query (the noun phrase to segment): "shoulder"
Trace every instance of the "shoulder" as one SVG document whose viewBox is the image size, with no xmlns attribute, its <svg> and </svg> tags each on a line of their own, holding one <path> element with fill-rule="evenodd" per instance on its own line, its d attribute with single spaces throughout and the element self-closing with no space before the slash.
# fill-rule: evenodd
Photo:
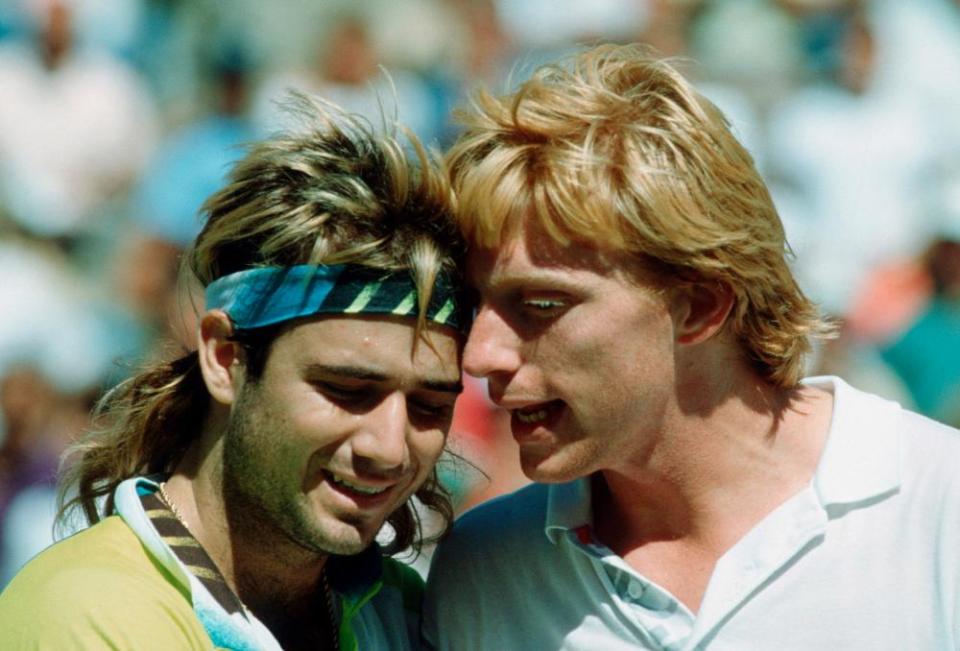
<svg viewBox="0 0 960 651">
<path fill-rule="evenodd" d="M 467 512 L 456 521 L 450 535 L 439 544 L 432 560 L 428 581 L 428 602 L 432 593 L 441 592 L 448 596 L 462 592 L 462 585 L 471 584 L 471 590 L 488 581 L 498 583 L 508 574 L 519 574 L 526 558 L 543 556 L 535 551 L 550 544 L 544 532 L 549 486 L 534 483 L 514 493 L 484 503 Z"/>
<path fill-rule="evenodd" d="M 419 573 L 411 567 L 392 558 L 383 558 L 383 588 L 396 590 L 402 596 L 405 609 L 419 612 L 424 590 L 424 582 Z"/>
<path fill-rule="evenodd" d="M 459 517 L 448 535 L 439 545 L 432 561 L 428 582 L 433 581 L 438 573 L 444 573 L 448 564 L 452 564 L 454 572 L 459 572 L 475 564 L 480 564 L 485 567 L 500 558 L 511 559 L 520 551 L 547 541 L 544 531 L 549 487 L 542 484 L 531 484 L 511 494 L 493 499 L 475 507 Z"/>
<path fill-rule="evenodd" d="M 898 550 L 902 564 L 911 552 L 933 563 L 930 575 L 938 577 L 941 594 L 948 595 L 954 606 L 953 621 L 960 622 L 960 557 L 956 550 L 960 549 L 960 476 L 960 431 L 920 415 L 904 410 L 899 422 L 901 483 L 899 493 L 902 536 L 904 540 Z"/>
<path fill-rule="evenodd" d="M 904 436 L 908 437 L 908 442 L 915 442 L 938 449 L 950 451 L 960 451 L 960 430 L 925 416 L 902 408 L 899 426 Z"/>
<path fill-rule="evenodd" d="M 842 385 L 837 388 L 842 392 L 843 404 L 835 409 L 834 428 L 842 431 L 853 443 L 844 457 L 847 463 L 866 467 L 864 459 L 883 455 L 889 458 L 884 464 L 894 467 L 899 480 L 900 503 L 913 509 L 925 504 L 927 508 L 941 508 L 948 504 L 960 507 L 960 474 L 956 470 L 960 465 L 960 430 L 904 408 L 895 402 Z"/>
<path fill-rule="evenodd" d="M 960 465 L 960 431 L 903 407 L 897 403 L 874 394 L 861 391 L 834 378 L 836 400 L 832 430 L 841 431 L 864 452 L 868 448 L 880 448 L 896 455 L 899 471 L 907 489 L 918 480 L 925 482 L 940 482 L 960 488 L 960 474 L 955 471 Z"/>
<path fill-rule="evenodd" d="M 804 379 L 804 385 L 828 391 L 833 394 L 833 412 L 831 424 L 831 438 L 836 433 L 855 438 L 861 444 L 873 439 L 883 441 L 898 439 L 903 449 L 918 445 L 922 450 L 941 449 L 950 452 L 960 450 L 960 431 L 905 408 L 895 401 L 854 387 L 837 377 L 825 376 Z M 851 435 L 851 431 L 863 433 Z"/>
<path fill-rule="evenodd" d="M 210 642 L 193 612 L 189 596 L 179 591 L 141 545 L 139 540 L 119 518 L 111 517 L 54 545 L 27 564 L 0 596 L 0 648 L 36 645 L 60 648 L 100 648 L 110 644 L 131 648 L 141 645 L 171 644 L 179 648 L 210 648 Z"/>
<path fill-rule="evenodd" d="M 960 502 L 960 473 L 956 472 L 960 465 L 960 430 L 907 410 L 902 410 L 898 425 L 901 437 L 901 454 L 904 479 L 922 485 L 934 482 L 949 486 Z"/>
<path fill-rule="evenodd" d="M 53 545 L 37 556 L 22 569 L 10 586 L 27 595 L 54 590 L 72 592 L 77 589 L 94 585 L 121 588 L 129 584 L 138 585 L 146 576 L 155 581 L 159 576 L 148 555 L 135 535 L 120 518 L 114 515 Z M 104 598 L 111 598 L 113 594 L 105 593 Z"/>
<path fill-rule="evenodd" d="M 438 547 L 433 557 L 425 594 L 422 633 L 427 648 L 502 648 L 504 631 L 510 631 L 517 617 L 524 616 L 524 603 L 540 593 L 552 578 L 565 572 L 564 552 L 549 540 L 545 531 L 550 491 L 550 486 L 533 484 L 505 497 L 495 499 L 476 507 L 459 518 L 450 534 Z"/>
<path fill-rule="evenodd" d="M 465 544 L 471 546 L 480 539 L 508 543 L 513 542 L 518 537 L 534 535 L 543 535 L 550 486 L 543 484 L 531 484 L 508 495 L 502 496 L 481 504 L 468 511 L 458 518 L 449 536 L 441 546 L 456 546 Z"/>
</svg>

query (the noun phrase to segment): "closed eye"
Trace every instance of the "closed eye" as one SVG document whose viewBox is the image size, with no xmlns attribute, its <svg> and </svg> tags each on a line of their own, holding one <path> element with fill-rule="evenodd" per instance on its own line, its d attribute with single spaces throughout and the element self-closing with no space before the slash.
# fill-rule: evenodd
<svg viewBox="0 0 960 651">
<path fill-rule="evenodd" d="M 351 406 L 361 406 L 375 398 L 374 394 L 368 386 L 357 386 L 345 385 L 323 381 L 319 381 L 314 383 L 322 393 L 335 402 Z"/>
<path fill-rule="evenodd" d="M 412 412 L 419 414 L 426 418 L 437 420 L 450 419 L 452 417 L 457 399 L 462 389 L 462 385 L 457 382 L 449 388 L 435 388 L 413 392 L 408 395 L 408 409 Z"/>
<path fill-rule="evenodd" d="M 409 400 L 409 407 L 412 411 L 426 418 L 439 420 L 452 418 L 454 403 L 442 403 L 436 404 L 419 400 Z"/>
<path fill-rule="evenodd" d="M 326 381 L 315 381 L 314 384 L 320 392 L 330 400 L 346 410 L 357 413 L 373 408 L 384 396 L 383 392 L 375 386 L 366 384 L 355 386 Z M 408 398 L 408 407 L 410 417 L 432 427 L 440 427 L 445 429 L 453 415 L 455 400 L 448 400 L 445 395 L 439 402 L 428 398 Z M 455 398 L 458 392 L 452 392 Z"/>
</svg>

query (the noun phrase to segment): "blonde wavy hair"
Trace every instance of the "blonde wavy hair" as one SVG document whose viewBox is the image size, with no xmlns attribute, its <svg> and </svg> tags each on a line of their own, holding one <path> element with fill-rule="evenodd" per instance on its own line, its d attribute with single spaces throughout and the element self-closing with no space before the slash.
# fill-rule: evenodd
<svg viewBox="0 0 960 651">
<path fill-rule="evenodd" d="M 408 132 L 405 144 L 394 134 L 376 135 L 367 122 L 320 101 L 297 96 L 290 107 L 306 128 L 254 145 L 232 171 L 227 185 L 204 203 L 205 225 L 182 263 L 183 271 L 205 286 L 221 276 L 256 266 L 351 263 L 387 270 L 409 270 L 417 286 L 420 305 L 418 327 L 422 327 L 435 282 L 441 273 L 461 285 L 464 245 L 451 216 L 452 193 L 443 166 Z M 198 434 L 210 401 L 194 351 L 172 361 L 150 368 L 113 389 L 101 400 L 96 417 L 101 427 L 88 433 L 69 450 L 60 488 L 60 523 L 64 525 L 74 509 L 80 509 L 91 524 L 115 512 L 112 496 L 117 484 L 132 476 L 171 473 Z M 387 519 L 396 533 L 387 553 L 422 544 L 419 514 L 407 503 Z M 247 374 L 260 375 L 270 344 L 284 325 L 240 333 L 238 340 L 246 351 Z M 434 471 L 415 496 L 448 524 L 452 519 L 452 506 Z"/>
<path fill-rule="evenodd" d="M 603 45 L 579 53 L 564 63 L 541 67 L 513 93 L 499 98 L 481 89 L 473 98 L 473 110 L 457 114 L 466 130 L 446 156 L 458 202 L 457 219 L 470 244 L 493 248 L 512 236 L 525 219 L 534 219 L 561 246 L 573 241 L 629 253 L 665 283 L 725 282 L 733 289 L 737 302 L 727 323 L 763 377 L 779 386 L 792 387 L 802 378 L 804 355 L 811 350 L 810 337 L 829 336 L 833 329 L 801 291 L 786 262 L 790 252 L 780 220 L 767 189 L 747 151 L 735 139 L 724 116 L 668 63 L 653 57 L 638 46 Z"/>
</svg>

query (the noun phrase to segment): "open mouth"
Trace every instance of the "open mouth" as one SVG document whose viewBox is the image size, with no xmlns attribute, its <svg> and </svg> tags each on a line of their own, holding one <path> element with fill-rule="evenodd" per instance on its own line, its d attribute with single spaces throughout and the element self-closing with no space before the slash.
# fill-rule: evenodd
<svg viewBox="0 0 960 651">
<path fill-rule="evenodd" d="M 532 411 L 516 410 L 515 415 L 520 422 L 527 424 L 537 423 L 546 419 L 548 414 L 548 410 L 540 408 L 542 409 L 536 409 Z"/>
<path fill-rule="evenodd" d="M 516 420 L 525 425 L 536 425 L 544 423 L 563 406 L 562 401 L 558 400 L 532 405 L 523 408 L 511 410 Z"/>
<path fill-rule="evenodd" d="M 382 494 L 388 490 L 390 486 L 375 487 L 362 485 L 335 474 L 329 471 L 324 471 L 325 476 L 335 485 L 339 488 L 365 496 L 376 496 Z"/>
</svg>

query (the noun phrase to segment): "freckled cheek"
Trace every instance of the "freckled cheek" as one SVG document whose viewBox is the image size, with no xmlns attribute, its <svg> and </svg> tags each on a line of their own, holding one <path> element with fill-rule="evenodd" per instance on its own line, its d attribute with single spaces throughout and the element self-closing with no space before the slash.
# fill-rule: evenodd
<svg viewBox="0 0 960 651">
<path fill-rule="evenodd" d="M 564 375 L 586 369 L 594 369 L 597 363 L 610 353 L 607 342 L 599 343 L 595 340 L 573 336 L 551 338 L 540 342 L 531 348 L 531 359 L 547 373 L 549 377 L 555 375 Z"/>
</svg>

